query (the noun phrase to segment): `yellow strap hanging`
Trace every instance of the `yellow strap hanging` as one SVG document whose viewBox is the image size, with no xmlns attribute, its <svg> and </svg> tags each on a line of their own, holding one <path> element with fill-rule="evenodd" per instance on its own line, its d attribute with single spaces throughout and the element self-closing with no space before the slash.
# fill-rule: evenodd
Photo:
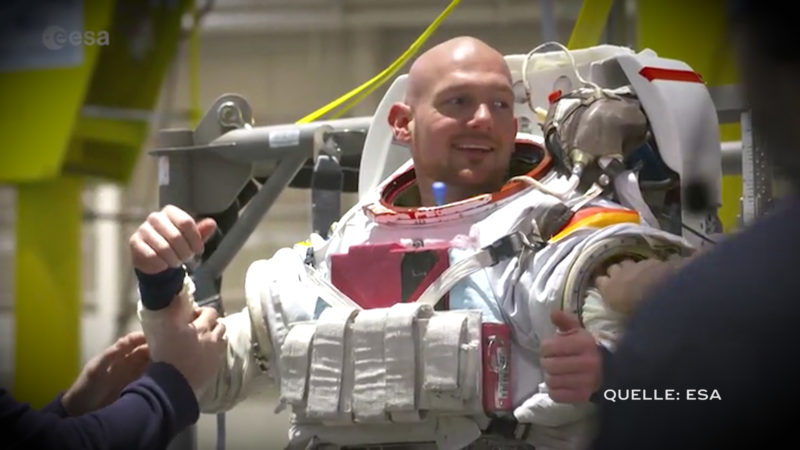
<svg viewBox="0 0 800 450">
<path fill-rule="evenodd" d="M 417 53 L 419 49 L 433 33 L 443 21 L 462 0 L 452 0 L 450 4 L 445 9 L 408 48 L 403 54 L 388 67 L 371 79 L 337 99 L 300 119 L 296 123 L 300 124 L 312 122 L 321 118 L 326 114 L 352 99 L 353 97 L 358 96 L 355 100 L 345 106 L 333 116 L 338 117 L 361 101 L 393 76 L 405 63 L 409 59 Z"/>
<path fill-rule="evenodd" d="M 601 39 L 611 8 L 613 4 L 613 0 L 584 0 L 578 17 L 574 26 L 567 46 L 569 49 L 584 48 L 598 45 Z"/>
</svg>

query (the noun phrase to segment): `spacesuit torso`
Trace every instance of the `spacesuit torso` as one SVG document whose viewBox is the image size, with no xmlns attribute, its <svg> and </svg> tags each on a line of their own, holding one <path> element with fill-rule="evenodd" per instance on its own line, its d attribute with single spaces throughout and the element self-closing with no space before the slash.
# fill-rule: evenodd
<svg viewBox="0 0 800 450">
<path fill-rule="evenodd" d="M 593 243 L 646 236 L 677 249 L 689 247 L 681 238 L 641 224 L 637 212 L 577 191 L 566 203 L 521 181 L 510 182 L 500 191 L 441 206 L 425 208 L 395 206 L 415 194 L 413 171 L 409 162 L 356 205 L 336 225 L 328 241 L 313 234 L 310 240 L 278 251 L 272 258 L 251 264 L 246 280 L 247 310 L 225 318 L 230 343 L 227 368 L 200 401 L 204 411 L 227 410 L 246 394 L 249 382 L 259 373 L 265 372 L 281 386 L 281 406 L 293 408 L 291 443 L 302 447 L 311 443 L 339 446 L 433 443 L 439 448 L 463 448 L 480 438 L 497 419 L 532 425 L 509 438 L 524 446 L 525 439 L 543 448 L 578 448 L 577 440 L 586 435 L 575 426 L 590 420 L 592 405 L 555 404 L 548 398 L 538 355 L 540 341 L 556 333 L 549 316 L 552 308 L 574 308 L 564 303 L 566 289 L 577 260 Z M 619 318 L 604 306 L 596 291 L 587 285 L 580 289 L 582 321 L 602 345 L 612 346 L 618 335 Z M 542 147 L 532 146 L 539 154 L 525 172 L 556 191 L 568 184 L 567 178 L 557 174 Z"/>
</svg>

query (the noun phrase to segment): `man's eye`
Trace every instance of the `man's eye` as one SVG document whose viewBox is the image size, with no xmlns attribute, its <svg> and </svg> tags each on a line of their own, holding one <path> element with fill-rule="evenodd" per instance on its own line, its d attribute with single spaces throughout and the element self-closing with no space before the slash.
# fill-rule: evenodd
<svg viewBox="0 0 800 450">
<path fill-rule="evenodd" d="M 497 100 L 493 102 L 494 107 L 497 109 L 506 109 L 510 108 L 510 102 L 503 100 Z"/>
<path fill-rule="evenodd" d="M 467 100 L 465 97 L 461 96 L 456 96 L 458 97 L 453 97 L 449 99 L 448 99 L 447 103 L 451 105 L 458 106 L 462 106 L 466 104 L 467 104 Z"/>
</svg>

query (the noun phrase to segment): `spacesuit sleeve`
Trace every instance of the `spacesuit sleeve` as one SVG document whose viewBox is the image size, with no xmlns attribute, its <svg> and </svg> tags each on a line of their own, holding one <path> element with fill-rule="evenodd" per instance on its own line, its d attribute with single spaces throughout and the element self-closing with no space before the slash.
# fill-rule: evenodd
<svg viewBox="0 0 800 450">
<path fill-rule="evenodd" d="M 252 354 L 250 318 L 246 309 L 219 319 L 226 326 L 225 339 L 227 343 L 224 361 L 213 380 L 208 383 L 201 392 L 196 392 L 199 402 L 200 410 L 205 413 L 219 412 L 228 410 L 247 396 L 259 370 Z M 161 310 L 153 311 L 145 308 L 140 300 L 138 307 L 138 315 L 149 346 L 157 346 L 166 339 L 162 330 L 171 325 L 172 320 L 190 322 L 195 304 L 194 297 L 194 285 L 190 277 L 185 276 L 182 288 L 172 301 L 179 304 L 179 309 Z M 170 318 L 167 314 L 178 314 L 178 318 Z"/>
<path fill-rule="evenodd" d="M 225 360 L 212 383 L 209 384 L 199 398 L 201 413 L 215 413 L 229 410 L 242 400 L 253 393 L 262 384 L 258 381 L 268 381 L 255 360 L 251 342 L 251 321 L 246 307 L 243 310 L 226 316 L 220 319 L 226 328 L 225 338 L 227 342 Z"/>
<path fill-rule="evenodd" d="M 624 324 L 622 315 L 612 310 L 603 300 L 599 291 L 596 287 L 592 286 L 587 289 L 581 318 L 585 328 L 594 336 L 597 342 L 605 348 L 613 351 L 621 335 Z"/>
</svg>

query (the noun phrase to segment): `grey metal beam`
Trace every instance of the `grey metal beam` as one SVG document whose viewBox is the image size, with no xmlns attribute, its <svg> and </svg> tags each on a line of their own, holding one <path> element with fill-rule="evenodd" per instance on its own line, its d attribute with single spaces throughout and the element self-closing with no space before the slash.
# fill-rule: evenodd
<svg viewBox="0 0 800 450">
<path fill-rule="evenodd" d="M 736 84 L 728 84 L 730 85 L 712 86 L 708 87 L 712 100 L 715 105 L 720 123 L 739 123 L 741 115 L 746 109 L 746 104 L 740 90 L 740 86 Z"/>
</svg>

